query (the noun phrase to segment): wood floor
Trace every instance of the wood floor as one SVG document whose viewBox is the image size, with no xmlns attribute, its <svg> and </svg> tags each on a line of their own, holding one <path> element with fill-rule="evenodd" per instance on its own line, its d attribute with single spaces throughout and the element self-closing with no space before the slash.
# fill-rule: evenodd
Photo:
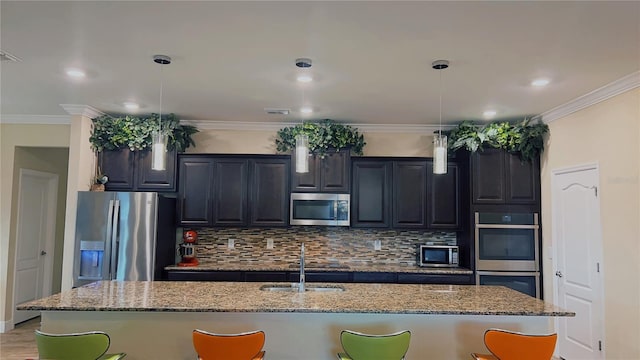
<svg viewBox="0 0 640 360">
<path fill-rule="evenodd" d="M 38 354 L 35 339 L 34 330 L 39 329 L 40 327 L 40 316 L 17 325 L 14 329 L 8 332 L 0 334 L 0 360 L 13 360 L 38 359 Z"/>
</svg>

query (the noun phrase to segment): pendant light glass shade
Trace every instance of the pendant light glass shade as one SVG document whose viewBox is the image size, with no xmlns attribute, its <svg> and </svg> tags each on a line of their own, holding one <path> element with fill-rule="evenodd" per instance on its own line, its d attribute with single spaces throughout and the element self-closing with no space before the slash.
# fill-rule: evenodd
<svg viewBox="0 0 640 360">
<path fill-rule="evenodd" d="M 436 134 L 433 138 L 433 174 L 447 174 L 447 135 Z"/>
<path fill-rule="evenodd" d="M 307 134 L 298 134 L 295 139 L 296 140 L 295 161 L 295 169 L 296 173 L 309 173 L 309 142 Z"/>
<path fill-rule="evenodd" d="M 152 133 L 152 159 L 151 170 L 166 170 L 166 155 L 167 135 L 159 130 Z"/>
</svg>

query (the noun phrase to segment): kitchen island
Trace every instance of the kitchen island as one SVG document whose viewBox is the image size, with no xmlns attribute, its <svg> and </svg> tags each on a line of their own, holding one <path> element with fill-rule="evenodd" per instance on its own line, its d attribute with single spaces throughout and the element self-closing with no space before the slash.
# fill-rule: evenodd
<svg viewBox="0 0 640 360">
<path fill-rule="evenodd" d="M 339 335 L 342 328 L 371 333 L 386 333 L 406 329 L 413 333 L 407 359 L 466 359 L 471 351 L 485 351 L 481 336 L 488 327 L 496 327 L 535 333 L 546 333 L 552 330 L 551 316 L 575 316 L 552 305 L 504 287 L 482 286 L 384 284 L 327 284 L 327 287 L 341 287 L 344 291 L 309 291 L 302 293 L 290 291 L 263 291 L 261 287 L 277 284 L 235 282 L 132 282 L 102 281 L 21 305 L 20 310 L 42 310 L 42 331 L 55 333 L 100 330 L 108 332 L 112 339 L 111 351 L 128 352 L 127 359 L 194 359 L 190 332 L 196 328 L 222 333 L 241 332 L 257 329 L 265 330 L 267 359 L 333 359 L 340 348 Z"/>
</svg>

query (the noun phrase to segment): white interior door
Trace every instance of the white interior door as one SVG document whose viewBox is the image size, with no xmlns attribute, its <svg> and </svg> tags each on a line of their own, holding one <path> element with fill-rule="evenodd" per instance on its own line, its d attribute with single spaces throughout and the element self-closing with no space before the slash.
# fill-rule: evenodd
<svg viewBox="0 0 640 360">
<path fill-rule="evenodd" d="M 40 315 L 39 311 L 16 311 L 14 307 L 21 303 L 41 298 L 51 294 L 53 265 L 53 252 L 55 244 L 55 222 L 58 180 L 59 175 L 25 169 L 20 169 L 17 217 L 16 240 L 16 252 L 14 290 L 14 306 L 13 323 L 16 324 Z"/>
<path fill-rule="evenodd" d="M 553 172 L 553 241 L 556 249 L 555 264 L 555 288 L 557 305 L 576 313 L 575 317 L 564 317 L 557 319 L 558 336 L 558 355 L 565 359 L 604 359 L 603 342 L 603 327 L 602 246 L 600 216 L 600 206 L 598 196 L 598 182 L 599 172 L 595 165 L 580 168 Z"/>
</svg>

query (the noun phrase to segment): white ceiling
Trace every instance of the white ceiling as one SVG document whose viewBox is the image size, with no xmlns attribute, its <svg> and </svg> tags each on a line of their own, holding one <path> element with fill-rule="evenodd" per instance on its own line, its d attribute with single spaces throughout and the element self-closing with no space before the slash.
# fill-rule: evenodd
<svg viewBox="0 0 640 360">
<path fill-rule="evenodd" d="M 1 113 L 5 115 L 65 115 L 59 104 L 85 104 L 108 113 L 126 113 L 122 103 L 131 99 L 142 104 L 139 114 L 158 112 L 161 78 L 164 84 L 162 113 L 175 112 L 181 119 L 218 121 L 293 122 L 304 118 L 297 110 L 305 99 L 316 110 L 308 119 L 331 119 L 356 124 L 438 124 L 439 78 L 442 74 L 443 122 L 451 124 L 466 120 L 481 120 L 483 110 L 496 109 L 496 119 L 516 119 L 545 112 L 640 69 L 640 2 L 589 1 L 551 2 L 389 2 L 303 1 L 213 2 L 161 1 L 42 2 L 1 0 L 1 49 L 21 58 L 22 62 L 1 62 Z M 313 60 L 314 82 L 303 86 L 296 83 L 294 59 L 307 56 Z M 89 76 L 81 81 L 70 81 L 64 73 L 67 67 L 85 68 Z M 172 56 L 173 63 L 162 68 L 151 60 L 154 53 Z M 431 69 L 431 61 L 448 58 L 452 67 L 441 72 Z M 552 84 L 542 89 L 530 87 L 532 78 L 548 77 Z M 292 108 L 291 115 L 266 115 L 264 108 Z"/>
</svg>

